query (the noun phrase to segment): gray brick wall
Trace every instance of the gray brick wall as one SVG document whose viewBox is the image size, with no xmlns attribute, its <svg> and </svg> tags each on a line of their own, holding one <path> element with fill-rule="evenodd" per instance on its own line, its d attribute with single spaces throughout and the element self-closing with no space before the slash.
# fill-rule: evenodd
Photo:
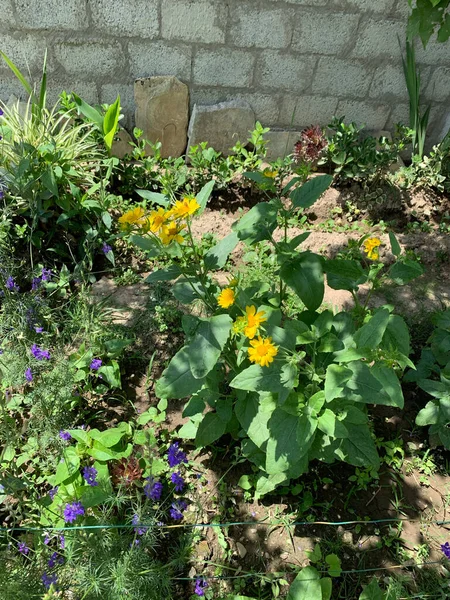
<svg viewBox="0 0 450 600">
<path fill-rule="evenodd" d="M 191 102 L 209 104 L 234 99 L 247 100 L 263 124 L 275 128 L 300 128 L 315 122 L 325 125 L 335 114 L 365 124 L 368 129 L 392 128 L 395 122 L 408 119 L 408 98 L 403 78 L 397 34 L 404 40 L 408 11 L 407 0 L 49 0 L 39 3 L 29 0 L 0 0 L 1 21 L 0 48 L 35 80 L 39 79 L 44 51 L 48 49 L 49 95 L 52 100 L 62 88 L 75 91 L 91 102 L 109 102 L 120 92 L 128 125 L 132 124 L 134 108 L 133 95 L 133 78 L 154 75 L 175 75 L 190 86 Z M 432 104 L 431 140 L 436 141 L 450 115 L 450 44 L 431 42 L 425 51 L 418 45 L 417 58 L 421 66 L 424 98 Z M 7 100 L 10 94 L 20 95 L 20 87 L 4 63 L 0 65 L 0 99 Z"/>
</svg>

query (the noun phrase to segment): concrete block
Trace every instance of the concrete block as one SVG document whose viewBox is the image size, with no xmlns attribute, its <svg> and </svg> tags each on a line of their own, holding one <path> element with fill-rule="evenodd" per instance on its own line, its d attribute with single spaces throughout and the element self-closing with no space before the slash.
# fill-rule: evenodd
<svg viewBox="0 0 450 600">
<path fill-rule="evenodd" d="M 404 125 L 409 126 L 409 104 L 405 103 L 395 103 L 392 108 L 386 127 L 388 130 L 393 131 L 396 124 L 400 123 Z"/>
<path fill-rule="evenodd" d="M 284 8 L 268 8 L 256 5 L 253 3 L 246 2 L 239 4 L 231 14 L 232 22 L 229 34 L 229 41 L 234 45 L 245 47 L 278 48 L 285 48 L 291 43 L 292 31 L 293 12 Z"/>
<path fill-rule="evenodd" d="M 365 14 L 369 12 L 375 13 L 379 13 L 383 15 L 387 15 L 392 10 L 396 0 L 331 0 L 329 7 L 330 6 L 334 6 L 339 7 L 340 10 L 351 10 L 364 13 Z M 399 0 L 404 1 L 407 5 L 407 0 Z"/>
<path fill-rule="evenodd" d="M 187 46 L 174 46 L 161 41 L 155 42 L 129 42 L 130 70 L 131 76 L 135 78 L 140 77 L 163 75 L 171 75 L 176 76 L 185 81 L 189 81 L 191 77 L 191 48 Z"/>
<path fill-rule="evenodd" d="M 297 51 L 305 53 L 312 53 L 336 55 L 346 51 L 346 49 L 353 46 L 359 20 L 359 15 L 338 12 L 334 13 L 319 13 L 315 10 L 309 11 L 301 11 L 298 15 L 292 42 L 292 48 Z"/>
<path fill-rule="evenodd" d="M 408 94 L 402 66 L 386 65 L 377 68 L 371 85 L 369 94 L 370 98 L 399 99 L 408 100 Z"/>
<path fill-rule="evenodd" d="M 282 125 L 302 128 L 313 124 L 317 124 L 324 126 L 328 124 L 336 113 L 338 99 L 330 96 L 303 96 L 299 97 L 285 96 L 281 103 L 279 123 Z"/>
<path fill-rule="evenodd" d="M 90 3 L 93 24 L 95 29 L 116 36 L 131 36 L 147 38 L 154 38 L 159 35 L 158 0 L 133 0 L 132 2 L 124 0 L 116 1 L 112 4 L 110 0 L 96 0 Z"/>
<path fill-rule="evenodd" d="M 161 19 L 162 35 L 163 39 L 172 40 L 180 40 L 205 43 L 225 43 L 225 32 L 227 17 L 227 7 L 221 3 L 216 3 L 203 0 L 163 0 L 161 11 Z"/>
<path fill-rule="evenodd" d="M 271 130 L 264 136 L 268 143 L 267 146 L 267 152 L 266 159 L 269 161 L 273 161 L 279 158 L 283 158 L 293 153 L 295 144 L 299 139 L 301 134 L 301 130 L 297 131 L 279 130 Z"/>
<path fill-rule="evenodd" d="M 195 105 L 190 120 L 188 134 L 188 148 L 205 141 L 217 151 L 227 155 L 237 141 L 244 143 L 249 136 L 249 131 L 254 130 L 255 120 L 254 114 L 250 106 L 242 102 L 225 102 L 210 106 Z"/>
<path fill-rule="evenodd" d="M 30 72 L 34 76 L 40 76 L 42 72 L 42 67 L 47 43 L 45 39 L 37 37 L 33 34 L 25 34 L 22 32 L 17 32 L 9 34 L 2 32 L 0 39 L 0 48 L 15 64 L 20 70 L 27 74 Z M 0 61 L 0 73 L 10 74 L 11 72 L 4 61 Z M 52 72 L 52 65 L 48 63 L 48 72 Z"/>
<path fill-rule="evenodd" d="M 189 87 L 173 76 L 158 76 L 135 80 L 134 89 L 136 108 L 135 119 L 137 127 L 143 131 L 143 138 L 154 143 L 158 141 L 162 143 L 161 152 L 162 157 L 180 157 L 186 149 L 189 112 Z"/>
<path fill-rule="evenodd" d="M 396 0 L 396 3 L 392 12 L 393 16 L 397 17 L 395 18 L 400 18 L 405 20 L 405 23 L 411 13 L 411 8 L 408 3 L 403 0 Z"/>
<path fill-rule="evenodd" d="M 238 50 L 223 49 L 213 50 L 198 50 L 194 59 L 193 72 L 193 80 L 194 84 L 213 86 L 232 87 L 248 87 L 252 84 L 255 59 L 252 55 L 244 51 Z"/>
<path fill-rule="evenodd" d="M 450 65 L 450 53 L 449 42 L 441 43 L 436 40 L 434 35 L 429 42 L 424 50 L 422 43 L 418 41 L 416 44 L 416 60 L 419 64 L 443 66 L 446 65 Z"/>
<path fill-rule="evenodd" d="M 374 68 L 356 60 L 332 58 L 329 58 L 321 58 L 317 68 L 312 86 L 313 94 L 323 94 L 327 95 L 331 93 L 337 96 L 346 97 L 363 97 L 367 94 L 371 81 Z"/>
<path fill-rule="evenodd" d="M 56 59 L 64 68 L 68 74 L 81 76 L 83 75 L 91 77 L 117 77 L 118 73 L 123 70 L 125 61 L 122 49 L 119 43 L 108 43 L 88 42 L 80 40 L 78 41 L 59 43 L 54 46 L 54 51 Z"/>
<path fill-rule="evenodd" d="M 261 94 L 262 93 L 252 93 L 240 92 L 223 88 L 194 87 L 191 91 L 190 96 L 191 110 L 195 104 L 215 104 L 233 100 L 242 101 L 248 103 L 254 111 L 256 120 L 260 121 L 265 126 L 273 125 L 278 122 L 280 101 L 278 96 Z"/>
<path fill-rule="evenodd" d="M 404 21 L 394 20 L 378 20 L 370 19 L 360 27 L 357 41 L 352 53 L 353 56 L 361 58 L 368 58 L 372 60 L 383 58 L 388 58 L 401 61 L 401 52 L 398 39 L 403 40 L 405 36 L 405 29 L 406 25 Z"/>
<path fill-rule="evenodd" d="M 426 98 L 435 102 L 445 102 L 450 100 L 450 68 L 444 67 L 437 67 L 434 71 L 431 77 L 425 92 L 425 98 Z"/>
<path fill-rule="evenodd" d="M 325 6 L 328 2 L 330 0 L 284 0 L 286 3 L 295 5 L 310 6 Z M 279 2 L 279 0 L 272 0 L 272 2 Z"/>
<path fill-rule="evenodd" d="M 37 5 L 35 1 L 31 0 L 15 0 L 17 20 L 21 27 L 31 29 L 51 29 L 55 28 L 59 29 L 72 30 L 83 29 L 88 27 L 88 20 L 85 0 L 46 0 Z"/>
<path fill-rule="evenodd" d="M 6 104 L 11 96 L 14 96 L 18 98 L 24 100 L 28 98 L 25 91 L 18 80 L 12 77 L 0 77 L 0 101 Z"/>
<path fill-rule="evenodd" d="M 58 100 L 59 94 L 63 91 L 76 93 L 78 95 L 89 104 L 99 104 L 99 98 L 96 83 L 94 82 L 81 81 L 70 78 L 61 78 L 55 79 L 51 78 L 48 80 L 47 91 L 47 102 L 49 106 L 53 106 Z"/>
<path fill-rule="evenodd" d="M 354 121 L 360 125 L 364 125 L 366 129 L 373 130 L 386 129 L 386 125 L 390 110 L 390 106 L 383 104 L 370 104 L 365 102 L 346 100 L 342 100 L 338 102 L 337 113 L 340 116 L 344 116 L 345 121 L 348 122 Z"/>
<path fill-rule="evenodd" d="M 12 0 L 0 0 L 0 12 L 2 24 L 3 27 L 11 26 L 15 26 L 15 20 L 12 5 Z"/>
<path fill-rule="evenodd" d="M 301 92 L 310 86 L 317 58 L 313 56 L 297 55 L 291 55 L 273 51 L 263 51 L 258 61 L 256 75 L 256 81 L 258 86 Z"/>
<path fill-rule="evenodd" d="M 122 84 L 108 83 L 101 86 L 100 91 L 100 102 L 111 104 L 115 101 L 118 95 L 120 95 L 121 111 L 125 117 L 119 122 L 122 126 L 131 131 L 134 123 L 135 104 L 134 97 L 134 88 L 133 84 Z"/>
</svg>

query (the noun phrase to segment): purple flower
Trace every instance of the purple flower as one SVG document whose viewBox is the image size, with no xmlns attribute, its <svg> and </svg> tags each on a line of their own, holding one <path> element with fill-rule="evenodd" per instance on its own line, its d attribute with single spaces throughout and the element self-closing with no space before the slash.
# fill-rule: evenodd
<svg viewBox="0 0 450 600">
<path fill-rule="evenodd" d="M 183 517 L 183 512 L 187 507 L 187 503 L 182 500 L 178 500 L 173 503 L 172 503 L 171 507 L 169 511 L 171 518 L 175 520 L 181 520 Z"/>
<path fill-rule="evenodd" d="M 1 117 L 4 113 L 4 112 L 0 107 L 0 115 Z"/>
<path fill-rule="evenodd" d="M 106 243 L 103 243 L 102 250 L 102 251 L 105 255 L 112 251 L 112 247 Z"/>
<path fill-rule="evenodd" d="M 25 371 L 24 375 L 26 380 L 26 381 L 30 382 L 33 380 L 33 376 L 32 371 L 30 367 L 28 367 Z"/>
<path fill-rule="evenodd" d="M 147 478 L 147 483 L 144 487 L 144 493 L 146 496 L 154 501 L 159 501 L 161 497 L 163 486 L 161 482 L 157 481 L 152 477 Z"/>
<path fill-rule="evenodd" d="M 42 281 L 49 281 L 53 275 L 51 270 L 49 269 L 44 268 L 42 269 L 42 273 L 41 275 Z"/>
<path fill-rule="evenodd" d="M 441 549 L 444 554 L 446 557 L 446 558 L 450 559 L 450 546 L 449 542 L 445 542 L 447 543 L 441 545 Z"/>
<path fill-rule="evenodd" d="M 42 333 L 43 331 L 43 327 L 37 326 L 35 328 L 35 332 L 38 333 Z"/>
<path fill-rule="evenodd" d="M 102 360 L 100 359 L 93 359 L 90 364 L 90 369 L 93 370 L 98 370 L 102 365 Z"/>
<path fill-rule="evenodd" d="M 20 289 L 15 282 L 13 277 L 11 276 L 9 276 L 6 281 L 6 287 L 9 291 L 14 292 L 18 292 Z"/>
<path fill-rule="evenodd" d="M 55 585 L 57 582 L 57 575 L 55 574 L 50 574 L 50 575 L 44 572 L 41 579 L 46 589 L 49 589 L 52 584 Z"/>
<path fill-rule="evenodd" d="M 59 432 L 59 437 L 64 441 L 69 441 L 72 437 L 70 433 L 66 431 L 63 430 Z"/>
<path fill-rule="evenodd" d="M 47 545 L 50 543 L 50 537 L 48 533 L 46 533 L 44 539 L 44 544 Z"/>
<path fill-rule="evenodd" d="M 59 554 L 57 551 L 53 552 L 49 560 L 48 561 L 48 567 L 51 568 L 55 567 L 56 564 L 60 565 L 64 564 L 64 557 L 60 555 Z"/>
<path fill-rule="evenodd" d="M 179 447 L 179 443 L 177 442 L 169 446 L 167 457 L 168 455 L 168 462 L 170 467 L 174 467 L 182 463 L 188 463 L 186 455 Z"/>
<path fill-rule="evenodd" d="M 60 543 L 60 547 L 63 551 L 65 548 L 65 536 L 63 535 L 62 534 L 59 538 Z"/>
<path fill-rule="evenodd" d="M 40 361 L 46 359 L 44 360 L 49 360 L 50 358 L 50 354 L 48 350 L 45 350 L 39 347 L 35 344 L 33 344 L 31 350 L 32 355 L 38 360 Z"/>
<path fill-rule="evenodd" d="M 18 552 L 24 555 L 28 555 L 30 549 L 27 546 L 25 542 L 19 542 L 18 545 Z"/>
<path fill-rule="evenodd" d="M 194 593 L 198 596 L 203 597 L 204 595 L 204 590 L 208 587 L 208 583 L 203 579 L 198 578 L 200 579 L 196 579 Z"/>
<path fill-rule="evenodd" d="M 81 503 L 82 502 L 72 502 L 74 503 L 69 503 L 65 505 L 64 512 L 64 517 L 65 521 L 71 523 L 76 520 L 78 516 L 82 516 L 85 514 L 85 510 Z"/>
<path fill-rule="evenodd" d="M 41 282 L 41 278 L 39 277 L 33 277 L 32 281 L 32 285 L 31 287 L 32 291 L 36 291 L 39 289 Z"/>
<path fill-rule="evenodd" d="M 134 530 L 135 531 L 137 535 L 141 535 L 145 534 L 148 529 L 147 527 L 135 527 Z M 132 524 L 134 525 L 138 525 L 140 520 L 138 515 L 136 514 L 134 514 L 132 520 Z"/>
<path fill-rule="evenodd" d="M 54 498 L 58 491 L 58 486 L 57 486 L 49 490 L 48 494 L 51 500 L 53 501 Z"/>
<path fill-rule="evenodd" d="M 181 492 L 184 488 L 185 482 L 183 478 L 180 473 L 181 472 L 176 472 L 171 474 L 171 480 L 175 485 L 175 491 L 177 492 Z"/>
<path fill-rule="evenodd" d="M 85 466 L 87 467 L 84 467 L 82 472 L 84 480 L 91 486 L 97 486 L 98 482 L 96 480 L 98 472 L 94 467 Z"/>
</svg>

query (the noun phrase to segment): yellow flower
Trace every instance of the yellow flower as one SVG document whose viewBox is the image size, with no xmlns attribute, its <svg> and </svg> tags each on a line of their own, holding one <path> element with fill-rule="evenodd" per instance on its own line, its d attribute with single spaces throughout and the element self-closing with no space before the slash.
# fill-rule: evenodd
<svg viewBox="0 0 450 600">
<path fill-rule="evenodd" d="M 253 339 L 257 333 L 261 324 L 267 320 L 264 316 L 264 311 L 257 312 L 255 306 L 246 306 L 246 326 L 244 330 L 244 334 L 250 339 Z"/>
<path fill-rule="evenodd" d="M 154 233 L 158 232 L 168 221 L 170 216 L 168 211 L 161 207 L 157 210 L 149 214 L 148 221 L 149 229 Z"/>
<path fill-rule="evenodd" d="M 266 177 L 270 178 L 274 178 L 278 175 L 278 171 L 276 170 L 271 170 L 270 168 L 266 168 L 265 170 L 264 168 L 263 175 Z"/>
<path fill-rule="evenodd" d="M 200 206 L 195 198 L 184 197 L 182 201 L 176 201 L 175 206 L 170 210 L 171 216 L 175 219 L 185 218 L 195 213 L 200 207 Z"/>
<path fill-rule="evenodd" d="M 248 350 L 249 360 L 254 363 L 259 364 L 263 367 L 268 365 L 273 362 L 274 358 L 278 352 L 278 347 L 272 344 L 272 338 L 263 338 L 258 335 L 258 339 L 252 340 L 250 343 L 251 346 Z"/>
<path fill-rule="evenodd" d="M 234 322 L 232 326 L 232 330 L 233 334 L 237 335 L 243 333 L 244 329 L 246 326 L 246 318 L 242 316 L 238 317 L 235 322 Z"/>
<path fill-rule="evenodd" d="M 381 240 L 377 238 L 368 238 L 364 243 L 364 250 L 370 260 L 378 260 L 379 256 L 379 247 L 381 244 Z"/>
<path fill-rule="evenodd" d="M 169 245 L 173 240 L 181 244 L 184 242 L 184 238 L 179 234 L 185 227 L 185 225 L 181 225 L 181 226 L 176 223 L 171 223 L 168 225 L 163 225 L 161 229 L 160 236 L 161 242 L 165 245 Z"/>
<path fill-rule="evenodd" d="M 222 290 L 218 297 L 217 301 L 219 306 L 222 308 L 226 309 L 233 305 L 235 300 L 235 292 L 229 287 L 227 287 Z"/>
<path fill-rule="evenodd" d="M 144 218 L 145 210 L 141 207 L 138 206 L 133 209 L 123 214 L 118 220 L 121 225 L 121 229 L 125 229 L 129 226 L 134 225 L 141 225 L 145 223 L 145 216 Z"/>
</svg>

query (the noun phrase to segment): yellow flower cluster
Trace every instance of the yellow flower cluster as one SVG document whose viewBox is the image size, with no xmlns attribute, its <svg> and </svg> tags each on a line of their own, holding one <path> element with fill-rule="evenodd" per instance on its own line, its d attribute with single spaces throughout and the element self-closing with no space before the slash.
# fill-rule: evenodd
<svg viewBox="0 0 450 600">
<path fill-rule="evenodd" d="M 375 238 L 368 238 L 364 243 L 364 250 L 370 260 L 378 260 L 379 256 L 379 247 L 381 244 L 381 239 L 373 237 Z"/>
<path fill-rule="evenodd" d="M 250 343 L 250 347 L 248 350 L 249 360 L 256 364 L 260 364 L 262 367 L 267 366 L 274 361 L 274 357 L 278 354 L 278 347 L 273 344 L 271 337 L 263 338 L 259 335 L 257 339 L 253 339 Z"/>
<path fill-rule="evenodd" d="M 171 209 L 167 210 L 162 207 L 145 216 L 145 210 L 141 207 L 137 207 L 127 212 L 118 219 L 122 229 L 127 229 L 133 226 L 138 226 L 145 232 L 150 232 L 158 236 L 163 245 L 169 245 L 173 240 L 181 244 L 184 242 L 184 238 L 180 233 L 186 228 L 186 224 L 178 222 L 182 219 L 186 219 L 195 213 L 201 207 L 195 198 L 185 197 L 181 200 L 177 201 Z"/>
<path fill-rule="evenodd" d="M 256 306 L 247 306 L 245 316 L 237 317 L 237 318 L 233 325 L 233 333 L 238 334 L 242 333 L 251 340 L 256 336 L 262 323 L 267 320 L 264 311 L 257 312 Z"/>
</svg>

